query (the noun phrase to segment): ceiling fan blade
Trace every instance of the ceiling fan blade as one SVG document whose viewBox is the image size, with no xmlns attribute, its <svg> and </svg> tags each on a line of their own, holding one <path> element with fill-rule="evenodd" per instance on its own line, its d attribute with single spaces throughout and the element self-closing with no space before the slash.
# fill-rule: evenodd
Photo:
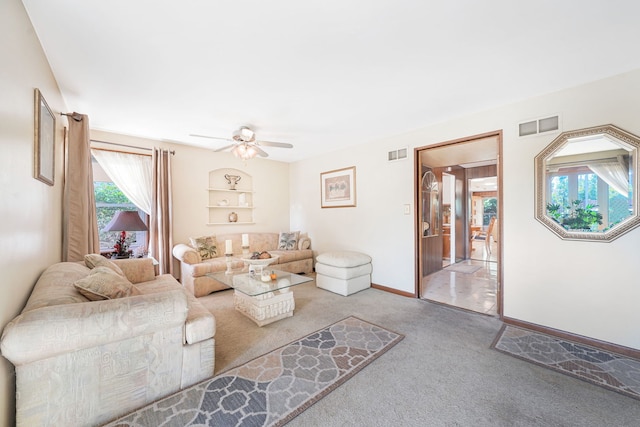
<svg viewBox="0 0 640 427">
<path fill-rule="evenodd" d="M 236 146 L 238 144 L 231 144 L 217 149 L 212 151 L 216 152 L 219 152 L 224 151 Z"/>
<path fill-rule="evenodd" d="M 267 153 L 258 146 L 254 144 L 252 146 L 258 153 L 261 157 L 268 157 L 268 153 Z"/>
<path fill-rule="evenodd" d="M 217 137 L 205 135 L 195 134 L 190 134 L 190 136 L 194 137 L 198 137 L 212 139 L 228 141 L 232 141 L 231 139 L 227 138 Z"/>
<path fill-rule="evenodd" d="M 289 143 L 273 142 L 259 140 L 261 141 L 257 141 L 260 145 L 273 147 L 288 148 L 293 148 L 293 145 Z"/>
</svg>

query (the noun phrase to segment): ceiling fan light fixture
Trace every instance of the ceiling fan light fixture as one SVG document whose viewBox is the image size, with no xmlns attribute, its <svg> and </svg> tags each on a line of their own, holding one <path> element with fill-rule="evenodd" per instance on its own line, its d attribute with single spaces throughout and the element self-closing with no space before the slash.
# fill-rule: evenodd
<svg viewBox="0 0 640 427">
<path fill-rule="evenodd" d="M 253 147 L 246 144 L 239 144 L 230 151 L 237 157 L 243 160 L 247 160 L 255 157 L 259 153 Z"/>
<path fill-rule="evenodd" d="M 255 158 L 258 153 L 258 151 L 253 147 L 255 146 L 249 145 L 251 146 L 246 146 L 246 148 L 245 152 L 249 159 L 250 158 Z"/>
<path fill-rule="evenodd" d="M 263 147 L 293 148 L 293 144 L 279 142 L 256 140 L 256 133 L 246 125 L 234 131 L 231 138 L 223 138 L 211 136 L 195 134 L 189 134 L 192 136 L 215 139 L 220 139 L 232 143 L 214 150 L 214 152 L 220 152 L 224 151 L 233 153 L 237 157 L 246 160 L 251 159 L 257 156 L 268 157 L 268 153 L 263 150 Z"/>
</svg>

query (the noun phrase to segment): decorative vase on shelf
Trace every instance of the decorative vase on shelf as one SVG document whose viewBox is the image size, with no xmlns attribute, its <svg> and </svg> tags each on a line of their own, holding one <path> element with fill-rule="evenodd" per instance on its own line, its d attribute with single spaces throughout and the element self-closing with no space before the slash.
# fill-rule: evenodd
<svg viewBox="0 0 640 427">
<path fill-rule="evenodd" d="M 238 218 L 237 213 L 233 212 L 231 212 L 228 217 L 229 221 L 230 222 L 234 223 L 237 222 Z"/>
<path fill-rule="evenodd" d="M 237 183 L 241 180 L 241 177 L 236 175 L 233 175 L 225 174 L 224 177 L 227 181 L 230 186 L 230 190 L 236 190 L 235 185 L 236 187 Z"/>
</svg>

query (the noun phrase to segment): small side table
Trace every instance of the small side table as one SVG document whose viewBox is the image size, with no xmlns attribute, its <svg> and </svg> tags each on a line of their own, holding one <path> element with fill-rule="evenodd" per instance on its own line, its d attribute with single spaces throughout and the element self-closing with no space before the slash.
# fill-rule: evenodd
<svg viewBox="0 0 640 427">
<path fill-rule="evenodd" d="M 154 273 L 157 277 L 159 274 L 159 262 L 154 258 L 148 255 L 145 257 L 152 259 L 153 264 L 154 268 Z"/>
</svg>

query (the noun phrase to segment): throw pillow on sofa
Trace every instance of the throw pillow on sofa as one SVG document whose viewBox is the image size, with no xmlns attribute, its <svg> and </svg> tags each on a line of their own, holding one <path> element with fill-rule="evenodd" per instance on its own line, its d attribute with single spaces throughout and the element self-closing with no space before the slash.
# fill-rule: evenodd
<svg viewBox="0 0 640 427">
<path fill-rule="evenodd" d="M 296 232 L 292 232 L 286 233 L 282 232 L 279 234 L 278 245 L 278 250 L 296 250 L 297 248 L 299 233 L 297 230 Z"/>
<path fill-rule="evenodd" d="M 298 249 L 301 250 L 305 250 L 310 249 L 310 246 L 311 242 L 309 238 L 305 236 L 300 236 L 298 242 Z"/>
<path fill-rule="evenodd" d="M 107 267 L 123 277 L 125 276 L 124 272 L 120 268 L 120 267 L 103 256 L 99 254 L 88 254 L 84 256 L 85 264 L 88 268 L 93 269 L 97 267 Z"/>
<path fill-rule="evenodd" d="M 217 257 L 218 252 L 217 247 L 217 242 L 215 236 L 204 236 L 196 238 L 190 238 L 190 242 L 192 247 L 197 250 L 200 256 L 203 260 Z"/>
<path fill-rule="evenodd" d="M 85 277 L 75 282 L 74 285 L 83 296 L 92 301 L 120 298 L 140 294 L 139 290 L 134 286 L 125 278 L 121 276 L 108 267 L 96 267 Z"/>
</svg>

